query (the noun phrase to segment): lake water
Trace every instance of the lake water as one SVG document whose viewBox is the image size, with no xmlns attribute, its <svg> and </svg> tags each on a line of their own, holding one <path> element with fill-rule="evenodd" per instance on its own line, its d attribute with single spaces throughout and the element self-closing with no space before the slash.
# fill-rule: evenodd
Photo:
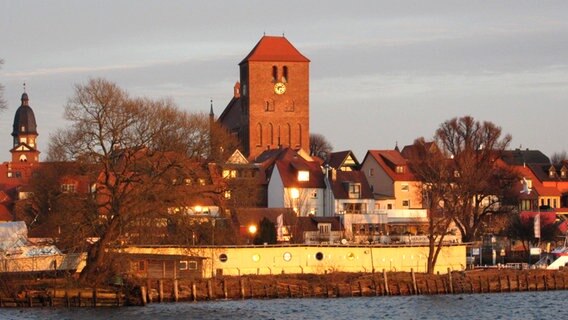
<svg viewBox="0 0 568 320">
<path fill-rule="evenodd" d="M 250 320 L 261 319 L 423 319 L 514 319 L 518 320 L 541 319 L 568 319 L 568 291 L 550 291 L 548 292 L 525 292 L 519 293 L 440 295 L 432 296 L 370 297 L 327 299 L 287 299 L 263 300 L 224 301 L 189 303 L 176 303 L 150 304 L 145 307 L 61 309 L 40 308 L 34 309 L 0 309 L 0 319 L 18 320 L 23 319 L 61 320 L 72 319 L 94 319 L 139 320 L 150 319 L 154 320 L 171 319 L 244 319 Z"/>
</svg>

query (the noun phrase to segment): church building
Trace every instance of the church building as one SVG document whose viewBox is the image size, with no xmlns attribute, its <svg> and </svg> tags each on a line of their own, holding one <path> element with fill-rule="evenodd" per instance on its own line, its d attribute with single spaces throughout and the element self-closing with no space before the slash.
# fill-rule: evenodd
<svg viewBox="0 0 568 320">
<path fill-rule="evenodd" d="M 14 115 L 13 129 L 11 134 L 13 138 L 13 145 L 11 150 L 12 158 L 10 162 L 3 163 L 0 170 L 0 184 L 11 186 L 27 184 L 31 177 L 32 173 L 39 165 L 39 151 L 37 147 L 37 139 L 38 135 L 36 121 L 34 113 L 29 104 L 29 99 L 28 94 L 24 92 L 21 97 L 21 104 Z"/>
<path fill-rule="evenodd" d="M 235 84 L 233 97 L 219 118 L 218 121 L 233 134 L 237 136 L 240 141 L 243 155 L 251 161 L 265 150 L 286 147 L 294 149 L 309 150 L 309 66 L 310 60 L 303 55 L 283 36 L 263 36 L 249 54 L 239 63 L 240 73 L 240 81 Z"/>
</svg>

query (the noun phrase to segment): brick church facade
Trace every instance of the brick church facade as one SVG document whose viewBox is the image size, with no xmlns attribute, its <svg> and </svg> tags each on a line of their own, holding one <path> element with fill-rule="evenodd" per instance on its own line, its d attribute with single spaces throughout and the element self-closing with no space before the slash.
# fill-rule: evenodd
<svg viewBox="0 0 568 320">
<path fill-rule="evenodd" d="M 235 84 L 233 97 L 217 121 L 239 138 L 243 155 L 252 160 L 265 150 L 286 147 L 297 149 L 309 150 L 309 66 L 310 60 L 303 55 L 283 36 L 263 36 L 249 54 L 239 63 L 240 71 L 240 81 Z"/>
</svg>

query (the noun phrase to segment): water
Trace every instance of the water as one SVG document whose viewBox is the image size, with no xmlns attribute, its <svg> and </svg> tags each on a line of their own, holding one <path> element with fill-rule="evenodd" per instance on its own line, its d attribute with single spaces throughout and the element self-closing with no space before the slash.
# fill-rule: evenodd
<svg viewBox="0 0 568 320">
<path fill-rule="evenodd" d="M 60 309 L 41 308 L 37 309 L 0 309 L 0 319 L 18 320 L 23 319 L 61 320 L 74 319 L 94 319 L 139 320 L 150 319 L 154 320 L 171 319 L 245 319 L 249 320 L 264 319 L 316 319 L 320 320 L 331 319 L 417 319 L 517 319 L 527 320 L 534 319 L 568 319 L 568 291 L 550 291 L 548 292 L 532 292 L 491 294 L 385 297 L 342 298 L 336 299 L 290 299 L 268 300 L 224 301 L 189 303 L 177 303 L 151 304 L 145 307 Z"/>
</svg>

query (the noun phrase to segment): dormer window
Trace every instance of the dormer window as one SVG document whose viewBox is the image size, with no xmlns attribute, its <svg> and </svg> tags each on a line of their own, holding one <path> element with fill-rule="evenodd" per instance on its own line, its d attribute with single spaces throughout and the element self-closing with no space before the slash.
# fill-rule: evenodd
<svg viewBox="0 0 568 320">
<path fill-rule="evenodd" d="M 566 178 L 567 176 L 567 169 L 564 167 L 562 167 L 561 172 L 561 178 Z"/>
<path fill-rule="evenodd" d="M 350 200 L 351 199 L 360 199 L 361 197 L 361 184 L 357 183 L 350 183 L 349 185 L 349 189 L 348 191 Z"/>
<path fill-rule="evenodd" d="M 396 173 L 404 173 L 404 167 L 402 166 L 396 166 Z"/>
<path fill-rule="evenodd" d="M 556 170 L 555 172 L 554 168 L 550 168 L 549 171 L 549 177 L 551 177 L 551 178 L 556 176 Z"/>
<path fill-rule="evenodd" d="M 310 177 L 309 175 L 309 171 L 305 170 L 302 170 L 298 171 L 298 181 L 309 181 Z"/>
</svg>

